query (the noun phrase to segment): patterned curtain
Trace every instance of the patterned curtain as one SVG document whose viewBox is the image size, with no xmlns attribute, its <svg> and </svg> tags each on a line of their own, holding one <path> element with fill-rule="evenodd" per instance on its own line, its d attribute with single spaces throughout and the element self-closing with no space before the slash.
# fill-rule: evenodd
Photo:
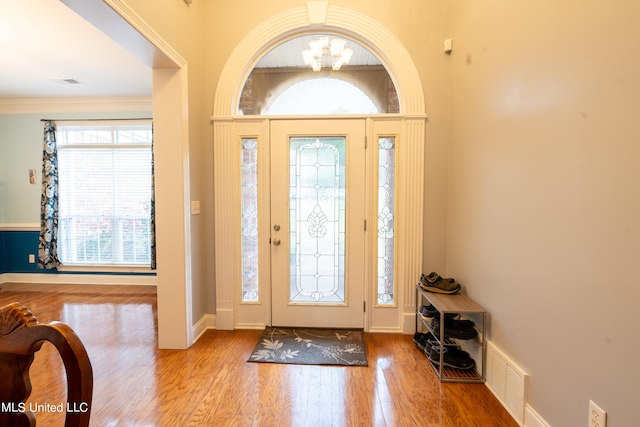
<svg viewBox="0 0 640 427">
<path fill-rule="evenodd" d="M 155 221 L 155 184 L 154 161 L 154 143 L 153 124 L 152 127 L 152 139 L 151 162 L 151 190 L 150 213 L 150 232 L 149 240 L 151 252 L 151 269 L 154 270 L 156 269 L 156 244 Z"/>
<path fill-rule="evenodd" d="M 58 199 L 59 195 L 58 180 L 58 165 L 56 141 L 56 127 L 54 121 L 45 121 L 44 126 L 43 151 L 42 190 L 41 201 L 41 223 L 39 241 L 38 262 L 37 267 L 43 269 L 53 269 L 61 264 L 58 258 L 57 251 L 58 217 Z"/>
</svg>

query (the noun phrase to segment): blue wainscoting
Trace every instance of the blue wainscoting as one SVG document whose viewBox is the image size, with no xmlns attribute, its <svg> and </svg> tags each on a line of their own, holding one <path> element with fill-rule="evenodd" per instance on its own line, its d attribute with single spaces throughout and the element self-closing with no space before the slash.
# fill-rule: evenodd
<svg viewBox="0 0 640 427">
<path fill-rule="evenodd" d="M 46 270 L 38 269 L 36 263 L 29 263 L 29 254 L 34 254 L 37 260 L 39 233 L 38 231 L 5 231 L 0 232 L 2 235 L 4 265 L 2 271 L 5 273 L 31 273 L 54 274 L 58 272 L 54 270 Z"/>
<path fill-rule="evenodd" d="M 5 233 L 2 231 L 0 231 L 0 274 L 6 273 L 5 272 Z"/>
<path fill-rule="evenodd" d="M 77 273 L 68 271 L 60 272 L 55 269 L 51 270 L 37 269 L 37 259 L 39 235 L 39 231 L 31 230 L 0 230 L 0 274 L 7 273 L 28 273 L 51 274 L 75 274 Z M 137 275 L 156 276 L 155 272 L 132 273 L 108 272 L 91 272 L 93 273 L 82 272 L 81 274 L 122 275 Z M 35 255 L 36 263 L 29 263 L 29 254 Z"/>
</svg>

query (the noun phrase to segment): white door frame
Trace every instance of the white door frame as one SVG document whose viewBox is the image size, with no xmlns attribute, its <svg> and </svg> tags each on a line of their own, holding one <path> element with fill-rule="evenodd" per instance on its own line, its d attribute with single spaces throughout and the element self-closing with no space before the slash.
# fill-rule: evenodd
<svg viewBox="0 0 640 427">
<path fill-rule="evenodd" d="M 268 135 L 268 117 L 243 117 L 237 115 L 238 101 L 244 82 L 261 56 L 285 40 L 304 34 L 319 32 L 330 32 L 354 39 L 379 57 L 395 84 L 400 104 L 400 114 L 372 116 L 367 127 L 371 136 L 388 132 L 382 128 L 391 123 L 398 128 L 397 171 L 396 242 L 396 303 L 394 307 L 373 307 L 366 313 L 365 330 L 409 333 L 415 329 L 415 286 L 421 272 L 423 239 L 424 162 L 425 126 L 426 118 L 422 86 L 416 69 L 409 55 L 397 38 L 384 27 L 367 16 L 351 10 L 329 5 L 327 1 L 311 1 L 304 7 L 289 10 L 266 21 L 254 29 L 243 39 L 230 56 L 223 70 L 217 87 L 213 110 L 214 183 L 216 276 L 216 329 L 261 328 L 270 317 L 265 295 L 255 310 L 244 310 L 248 306 L 239 304 L 239 292 L 241 280 L 240 167 L 240 152 L 238 138 L 238 125 L 244 129 L 250 125 L 256 130 L 255 134 Z M 369 285 L 368 300 L 372 292 Z"/>
</svg>

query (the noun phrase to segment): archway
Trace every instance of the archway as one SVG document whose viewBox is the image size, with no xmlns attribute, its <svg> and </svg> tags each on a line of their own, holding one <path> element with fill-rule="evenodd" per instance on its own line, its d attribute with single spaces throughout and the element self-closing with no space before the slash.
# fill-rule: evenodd
<svg viewBox="0 0 640 427">
<path fill-rule="evenodd" d="M 269 117 L 244 117 L 238 114 L 238 103 L 244 83 L 261 56 L 284 41 L 298 35 L 322 32 L 345 36 L 365 46 L 378 57 L 390 75 L 397 90 L 400 115 L 394 115 L 393 120 L 368 118 L 369 131 L 374 136 L 389 134 L 397 135 L 400 142 L 397 161 L 399 172 L 397 182 L 399 194 L 396 214 L 398 243 L 396 253 L 396 280 L 399 285 L 397 303 L 393 310 L 389 308 L 377 318 L 369 309 L 364 329 L 371 330 L 410 333 L 415 327 L 414 283 L 420 275 L 422 260 L 424 133 L 426 119 L 423 90 L 416 68 L 408 53 L 395 36 L 379 23 L 356 11 L 330 5 L 325 1 L 311 1 L 304 7 L 293 9 L 269 19 L 249 33 L 234 50 L 225 65 L 218 83 L 213 107 L 215 230 L 216 267 L 216 329 L 263 327 L 264 321 L 254 314 L 240 319 L 236 285 L 241 275 L 240 213 L 238 208 L 241 204 L 239 193 L 240 169 L 239 128 L 249 129 L 252 134 L 268 140 Z"/>
<path fill-rule="evenodd" d="M 237 103 L 243 85 L 254 66 L 264 54 L 279 44 L 295 35 L 323 31 L 341 34 L 354 40 L 366 47 L 379 58 L 397 87 L 401 114 L 422 117 L 426 115 L 422 85 L 417 71 L 410 56 L 404 47 L 392 33 L 376 21 L 356 11 L 330 5 L 325 1 L 309 1 L 307 6 L 287 11 L 266 21 L 248 34 L 235 49 L 225 65 L 217 86 L 213 109 L 213 119 L 237 116 Z"/>
</svg>

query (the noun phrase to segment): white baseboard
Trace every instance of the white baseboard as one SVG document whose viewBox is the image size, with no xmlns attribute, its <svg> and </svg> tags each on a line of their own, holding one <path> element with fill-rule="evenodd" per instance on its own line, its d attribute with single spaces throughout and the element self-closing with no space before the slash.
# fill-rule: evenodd
<svg viewBox="0 0 640 427">
<path fill-rule="evenodd" d="M 207 330 L 212 329 L 216 329 L 216 315 L 212 314 L 205 314 L 193 327 L 192 336 L 195 337 L 192 344 L 198 341 L 198 340 Z"/>
<path fill-rule="evenodd" d="M 207 330 L 216 329 L 224 329 L 217 327 L 217 315 L 213 314 L 205 314 L 193 327 L 192 334 L 195 338 L 192 344 L 198 341 L 198 340 Z M 240 330 L 261 330 L 265 329 L 266 325 L 262 323 L 258 324 L 239 324 L 235 326 L 235 329 Z"/>
<path fill-rule="evenodd" d="M 263 330 L 265 329 L 267 325 L 263 323 L 240 323 L 236 325 L 235 324 L 235 329 L 242 330 Z"/>
<path fill-rule="evenodd" d="M 155 286 L 158 278 L 154 275 L 112 275 L 90 274 L 49 274 L 27 273 L 5 273 L 0 275 L 0 284 L 7 283 L 22 283 L 45 284 L 75 284 L 98 285 L 146 285 Z"/>
<path fill-rule="evenodd" d="M 403 334 L 404 332 L 402 328 L 396 327 L 370 327 L 368 331 L 366 332 L 373 333 L 396 333 Z"/>
<path fill-rule="evenodd" d="M 525 409 L 525 427 L 552 427 L 547 422 L 528 405 L 527 405 Z"/>
</svg>

